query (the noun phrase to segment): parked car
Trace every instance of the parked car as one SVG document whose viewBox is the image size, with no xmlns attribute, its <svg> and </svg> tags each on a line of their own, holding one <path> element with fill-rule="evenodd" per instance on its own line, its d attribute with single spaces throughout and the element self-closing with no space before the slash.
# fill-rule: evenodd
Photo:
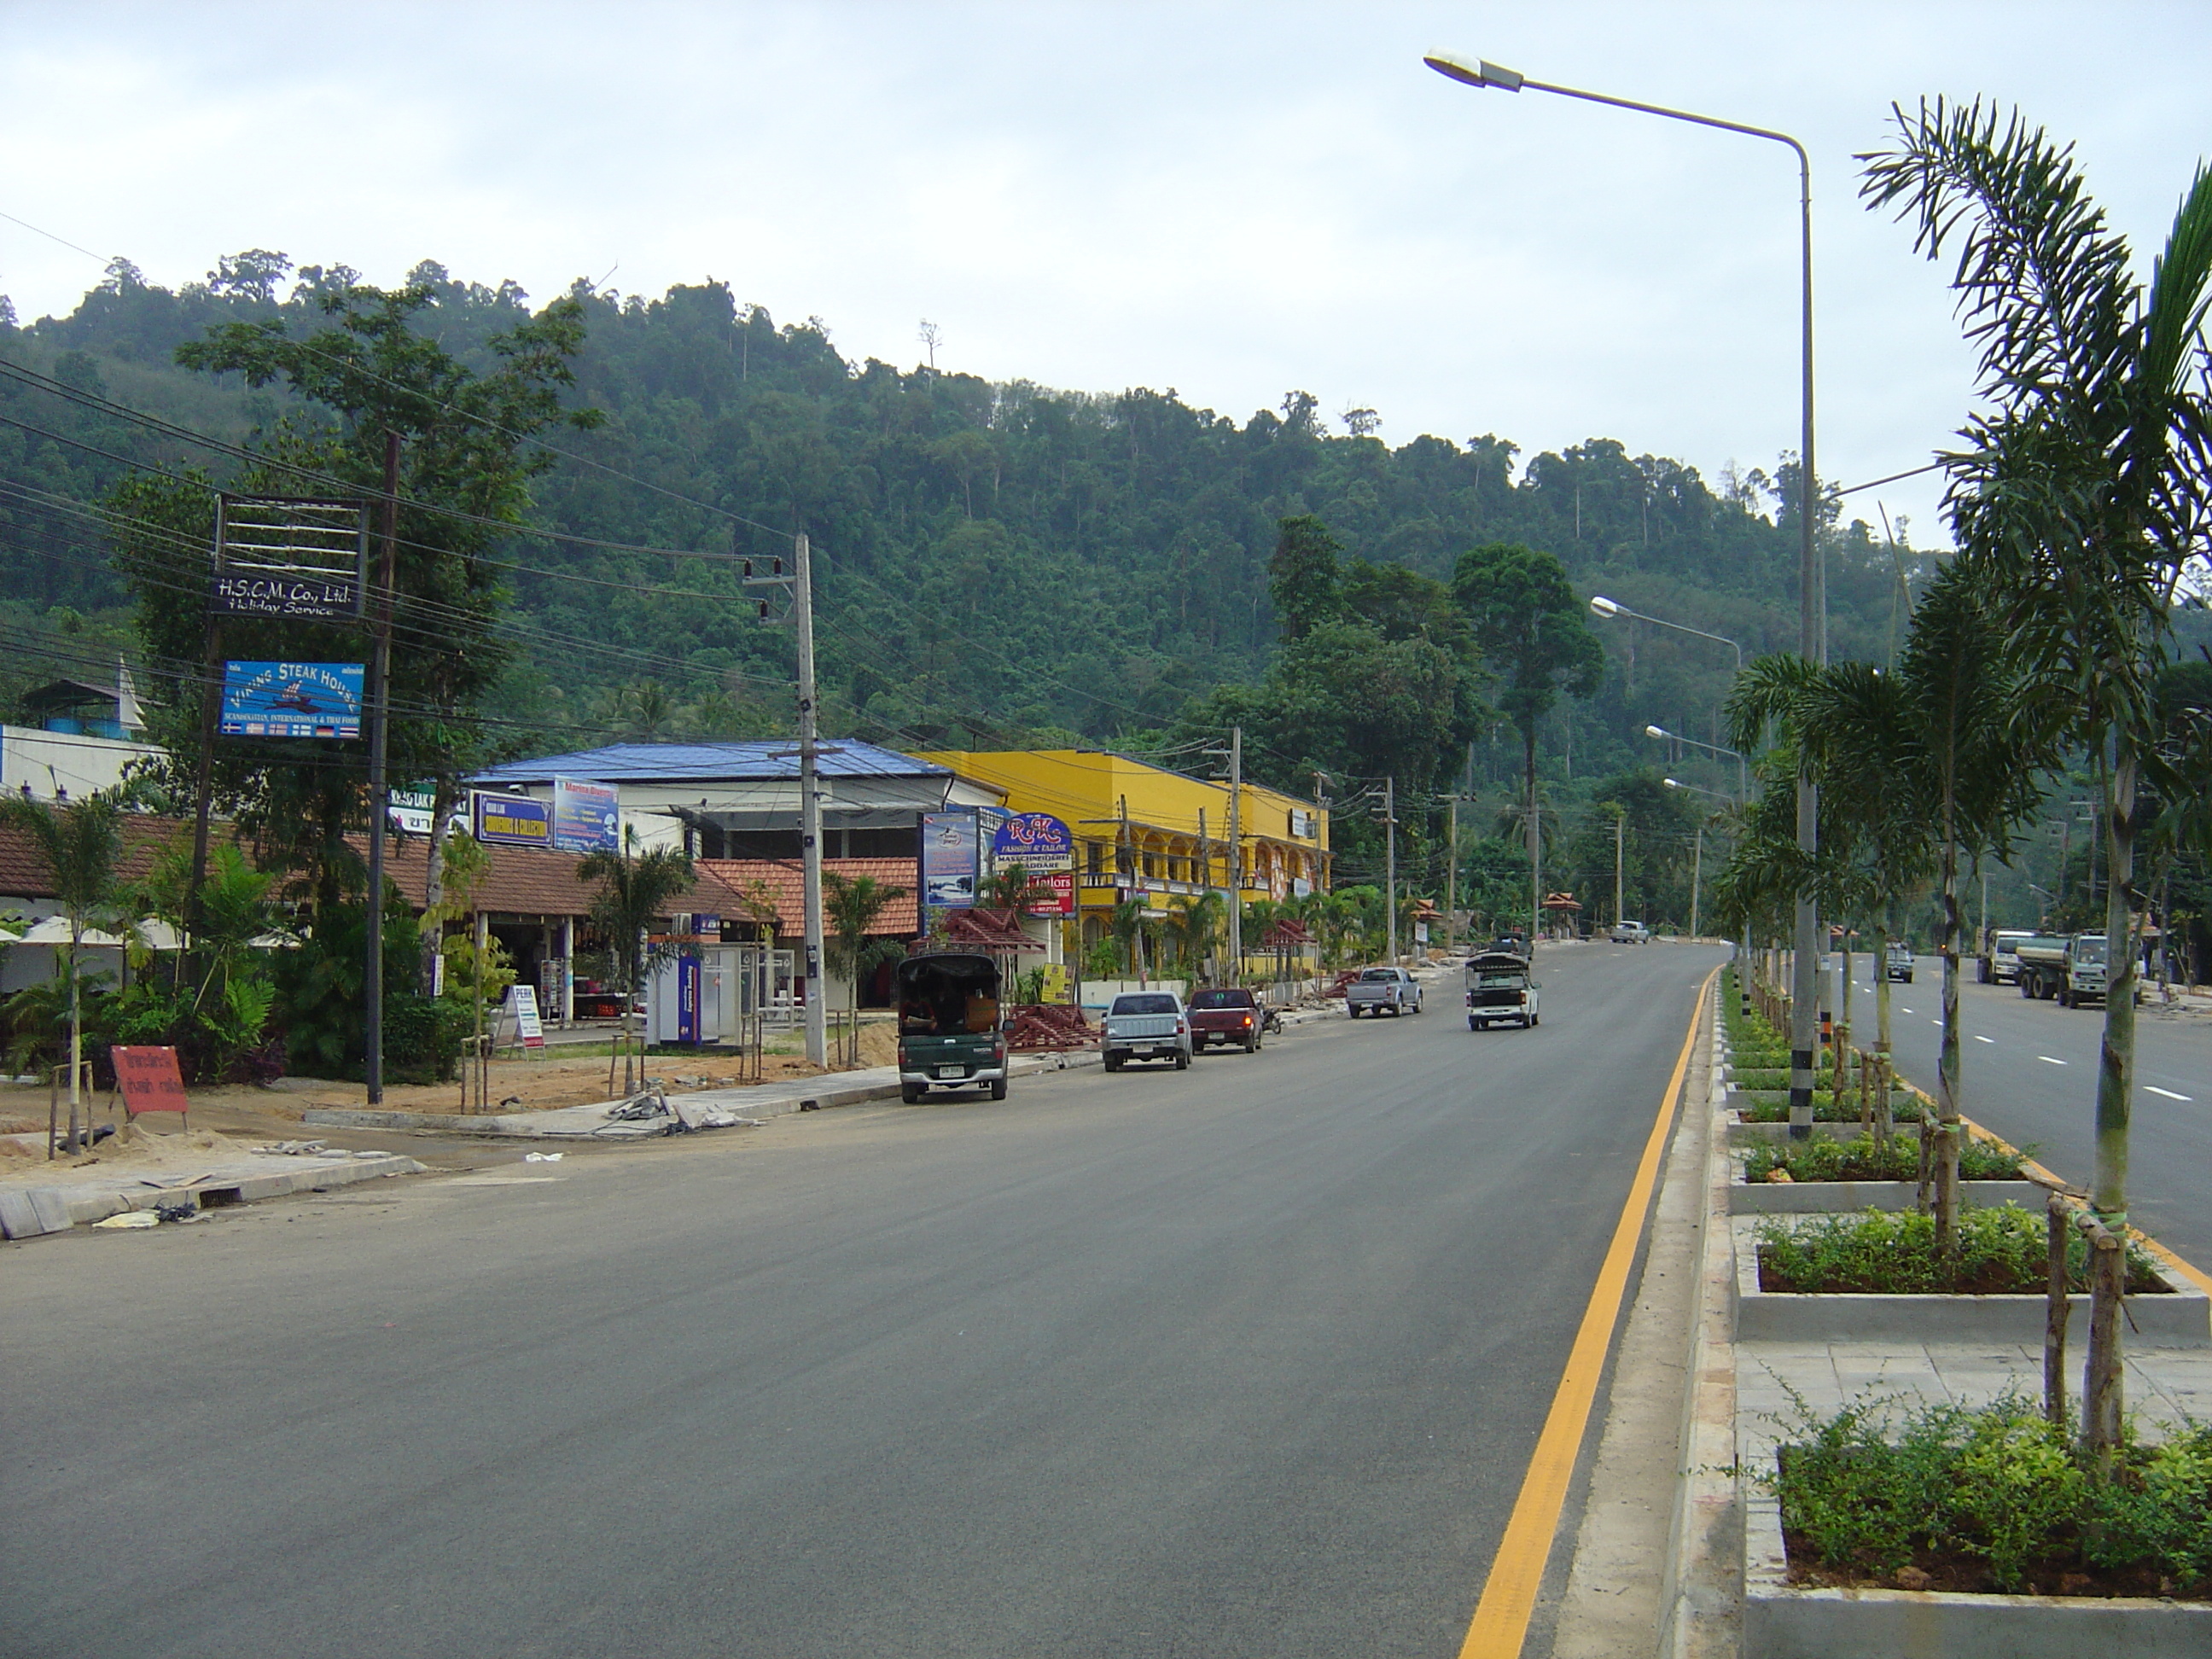
<svg viewBox="0 0 2212 1659">
<path fill-rule="evenodd" d="M 1254 992 L 1243 988 L 1200 989 L 1192 996 L 1187 1009 L 1194 1054 L 1214 1043 L 1241 1047 L 1249 1053 L 1260 1049 L 1267 1015 Z"/>
<path fill-rule="evenodd" d="M 936 952 L 908 957 L 897 963 L 894 975 L 899 1017 L 897 1056 L 903 1101 L 915 1104 L 933 1087 L 983 1088 L 994 1101 L 1006 1098 L 1009 1049 L 1000 1022 L 1000 971 L 994 959 L 984 953 Z"/>
<path fill-rule="evenodd" d="M 1188 1069 L 1193 1053 L 1190 1022 L 1184 1006 L 1176 994 L 1163 991 L 1121 994 L 1109 1005 L 1103 1024 L 1103 1065 L 1108 1072 L 1118 1072 L 1130 1060 L 1170 1060 L 1177 1069 Z"/>
<path fill-rule="evenodd" d="M 1884 959 L 1884 973 L 1889 981 L 1911 983 L 1914 976 L 1914 957 L 1910 943 L 1891 940 L 1887 946 Z"/>
<path fill-rule="evenodd" d="M 1622 919 L 1613 924 L 1609 937 L 1612 943 L 1650 943 L 1651 936 L 1649 927 L 1639 921 Z"/>
<path fill-rule="evenodd" d="M 1386 1010 L 1395 1016 L 1420 1012 L 1422 1006 L 1422 988 L 1408 969 L 1395 966 L 1369 967 L 1345 988 L 1348 1016 L 1356 1018 L 1364 1013 L 1378 1014 Z"/>
<path fill-rule="evenodd" d="M 1514 953 L 1489 952 L 1471 958 L 1466 968 L 1466 1001 L 1469 1030 L 1486 1030 L 1491 1024 L 1511 1022 L 1529 1029 L 1540 1024 L 1540 984 L 1531 977 L 1529 961 Z"/>
</svg>

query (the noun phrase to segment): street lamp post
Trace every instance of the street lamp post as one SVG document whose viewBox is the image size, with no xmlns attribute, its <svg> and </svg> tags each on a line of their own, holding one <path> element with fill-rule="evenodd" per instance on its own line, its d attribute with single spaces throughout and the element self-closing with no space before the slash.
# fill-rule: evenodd
<svg viewBox="0 0 2212 1659">
<path fill-rule="evenodd" d="M 1719 820 L 1723 815 L 1711 812 L 1697 824 L 1693 866 L 1691 933 L 1694 939 L 1699 933 L 1699 899 L 1702 865 L 1702 835 L 1707 823 Z M 1740 808 L 1741 803 L 1721 793 L 1668 777 L 1662 780 L 1666 787 L 1704 794 Z M 1745 961 L 1749 959 L 1749 933 L 1747 926 L 1742 947 Z"/>
<path fill-rule="evenodd" d="M 1740 678 L 1743 665 L 1741 645 L 1730 638 L 1643 613 L 1603 595 L 1593 595 L 1589 603 L 1590 611 L 1600 618 L 1638 620 L 1729 646 L 1734 654 L 1736 675 Z M 1722 750 L 1714 745 L 1699 744 L 1700 747 L 1713 749 L 1715 752 L 1730 755 L 1739 760 L 1739 793 L 1743 792 L 1745 784 L 1743 757 L 1733 750 Z M 1675 735 L 1658 732 L 1658 728 L 1647 726 L 1647 731 L 1661 735 Z M 1680 738 L 1693 743 L 1698 740 Z"/>
<path fill-rule="evenodd" d="M 1471 63 L 1449 54 L 1431 52 L 1423 60 L 1440 75 L 1468 87 L 1514 93 L 1535 90 L 1746 136 L 1786 146 L 1797 158 L 1801 187 L 1801 254 L 1800 653 L 1809 660 L 1826 663 L 1825 604 L 1816 548 L 1812 258 L 1809 157 L 1802 144 L 1787 133 L 1529 79 L 1519 72 L 1478 59 Z M 1818 970 L 1820 946 L 1815 908 L 1809 896 L 1800 894 L 1794 905 L 1795 959 L 1792 975 L 1790 1139 L 1811 1139 Z M 1817 799 L 1811 779 L 1801 772 L 1796 784 L 1796 839 L 1808 857 L 1817 851 Z"/>
<path fill-rule="evenodd" d="M 1747 796 L 1747 778 L 1745 758 L 1741 753 L 1726 747 L 1704 742 L 1652 724 L 1646 724 L 1645 734 L 1655 738 L 1690 744 L 1717 756 L 1735 758 L 1739 763 L 1739 787 L 1736 799 L 1739 803 Z"/>
</svg>

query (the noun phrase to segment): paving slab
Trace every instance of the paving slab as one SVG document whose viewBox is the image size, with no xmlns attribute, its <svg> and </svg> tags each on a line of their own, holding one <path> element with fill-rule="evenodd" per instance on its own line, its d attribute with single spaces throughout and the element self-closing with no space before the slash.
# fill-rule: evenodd
<svg viewBox="0 0 2212 1659">
<path fill-rule="evenodd" d="M 185 1199 L 204 1210 L 355 1184 L 372 1179 L 423 1172 L 425 1166 L 411 1158 L 380 1152 L 322 1157 L 260 1158 L 211 1164 L 194 1176 L 152 1176 L 58 1187 L 0 1188 L 0 1229 L 9 1239 L 18 1240 L 90 1224 L 130 1211 L 149 1211 L 164 1203 Z"/>
</svg>

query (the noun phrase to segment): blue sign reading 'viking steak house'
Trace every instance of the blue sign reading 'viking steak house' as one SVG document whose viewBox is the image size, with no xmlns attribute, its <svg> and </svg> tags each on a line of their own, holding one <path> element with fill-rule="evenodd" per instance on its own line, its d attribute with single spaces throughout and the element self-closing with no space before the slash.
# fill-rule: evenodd
<svg viewBox="0 0 2212 1659">
<path fill-rule="evenodd" d="M 228 736 L 356 739 L 361 736 L 361 716 L 365 682 L 364 665 L 340 663 L 227 661 L 219 731 Z"/>
</svg>

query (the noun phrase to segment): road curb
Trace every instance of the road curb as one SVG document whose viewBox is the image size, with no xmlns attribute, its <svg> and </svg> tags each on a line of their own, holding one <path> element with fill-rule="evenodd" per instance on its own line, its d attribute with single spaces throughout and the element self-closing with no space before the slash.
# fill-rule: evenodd
<svg viewBox="0 0 2212 1659">
<path fill-rule="evenodd" d="M 422 1173 L 427 1167 L 411 1158 L 392 1154 L 360 1154 L 343 1160 L 307 1158 L 297 1160 L 298 1167 L 230 1169 L 185 1184 L 161 1187 L 46 1186 L 0 1190 L 0 1233 L 13 1241 L 88 1226 L 128 1212 L 147 1212 L 187 1197 L 200 1212 L 354 1184 L 374 1178 Z"/>
</svg>

